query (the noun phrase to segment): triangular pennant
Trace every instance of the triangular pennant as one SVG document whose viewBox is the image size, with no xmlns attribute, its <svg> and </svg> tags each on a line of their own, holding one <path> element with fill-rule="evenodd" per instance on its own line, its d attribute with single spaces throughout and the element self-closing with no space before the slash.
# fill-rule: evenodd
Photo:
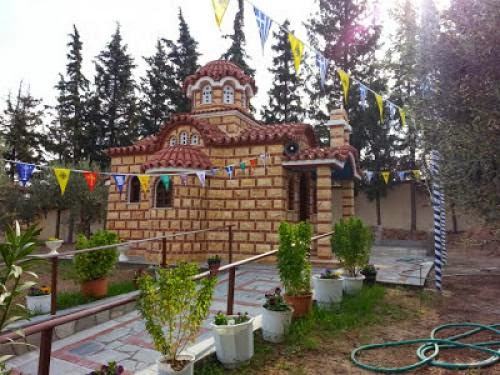
<svg viewBox="0 0 500 375">
<path fill-rule="evenodd" d="M 320 76 L 320 84 L 322 89 L 324 89 L 326 81 L 326 77 L 328 69 L 328 61 L 321 53 L 317 52 L 316 55 L 316 64 L 319 70 Z"/>
<path fill-rule="evenodd" d="M 399 113 L 402 126 L 405 127 L 406 125 L 406 113 L 404 109 L 403 108 L 399 108 Z"/>
<path fill-rule="evenodd" d="M 359 90 L 360 100 L 360 104 L 363 110 L 367 107 L 367 88 L 365 85 L 361 84 L 359 84 Z"/>
<path fill-rule="evenodd" d="M 382 96 L 378 94 L 375 94 L 375 97 L 379 111 L 380 119 L 381 123 L 383 123 L 383 101 L 384 101 Z"/>
<path fill-rule="evenodd" d="M 197 171 L 196 174 L 199 180 L 202 187 L 205 187 L 206 173 L 205 171 Z"/>
<path fill-rule="evenodd" d="M 212 0 L 213 7 L 214 9 L 216 22 L 219 28 L 220 29 L 223 17 L 227 9 L 229 2 L 229 0 Z"/>
<path fill-rule="evenodd" d="M 234 167 L 233 165 L 229 165 L 225 167 L 225 169 L 230 179 L 232 179 L 232 178 L 234 171 Z"/>
<path fill-rule="evenodd" d="M 261 42 L 262 52 L 264 52 L 264 47 L 269 35 L 270 27 L 271 29 L 272 22 L 271 18 L 254 6 L 254 11 L 259 31 Z"/>
<path fill-rule="evenodd" d="M 372 181 L 374 173 L 373 171 L 365 171 L 365 173 L 368 183 L 370 183 Z"/>
<path fill-rule="evenodd" d="M 396 107 L 392 102 L 388 102 L 389 110 L 390 119 L 393 120 L 394 120 L 394 117 L 396 113 Z"/>
<path fill-rule="evenodd" d="M 150 176 L 148 175 L 140 175 L 136 176 L 138 177 L 142 190 L 146 193 L 149 191 L 150 183 Z"/>
<path fill-rule="evenodd" d="M 251 159 L 249 160 L 250 166 L 250 168 L 249 173 L 252 174 L 252 171 L 256 168 L 258 160 L 256 159 Z"/>
<path fill-rule="evenodd" d="M 170 184 L 171 180 L 169 175 L 162 175 L 161 177 L 160 175 L 160 180 L 164 186 L 167 191 L 170 187 Z"/>
<path fill-rule="evenodd" d="M 398 171 L 397 174 L 398 172 L 398 177 L 400 181 L 404 181 L 406 178 L 406 171 Z"/>
<path fill-rule="evenodd" d="M 343 91 L 344 97 L 344 101 L 345 105 L 347 105 L 348 99 L 348 94 L 350 82 L 350 78 L 348 74 L 343 70 L 339 68 L 337 68 L 337 72 L 339 76 L 341 83 Z"/>
<path fill-rule="evenodd" d="M 111 175 L 113 176 L 114 180 L 120 194 L 122 193 L 124 185 L 125 185 L 126 176 L 124 175 L 116 174 Z"/>
<path fill-rule="evenodd" d="M 16 163 L 16 169 L 19 176 L 19 179 L 22 185 L 23 185 L 24 187 L 31 177 L 35 168 L 35 165 L 31 164 L 22 163 L 18 163 L 17 165 Z"/>
<path fill-rule="evenodd" d="M 61 191 L 61 195 L 64 195 L 69 179 L 71 172 L 71 170 L 67 168 L 53 168 L 54 173 L 55 175 Z"/>
<path fill-rule="evenodd" d="M 412 173 L 416 180 L 419 181 L 421 177 L 421 173 L 420 170 L 412 170 Z"/>
<path fill-rule="evenodd" d="M 267 153 L 261 153 L 259 157 L 262 162 L 264 166 L 264 168 L 266 168 L 267 160 L 269 156 Z"/>
<path fill-rule="evenodd" d="M 187 174 L 181 174 L 180 177 L 182 185 L 185 186 L 187 185 L 187 176 L 188 178 Z"/>
<path fill-rule="evenodd" d="M 246 168 L 246 164 L 243 160 L 241 163 L 240 161 L 240 169 L 244 175 Z"/>
<path fill-rule="evenodd" d="M 390 172 L 388 171 L 382 171 L 381 174 L 385 183 L 388 184 L 390 175 Z"/>
<path fill-rule="evenodd" d="M 288 36 L 294 62 L 295 69 L 296 71 L 296 75 L 299 75 L 300 71 L 300 68 L 303 56 L 304 50 L 304 45 L 302 41 L 297 38 L 291 33 L 289 33 Z"/>
<path fill-rule="evenodd" d="M 210 174 L 208 175 L 212 176 L 216 176 L 218 172 L 218 169 L 217 168 L 213 168 L 210 170 Z"/>
<path fill-rule="evenodd" d="M 97 181 L 97 173 L 95 172 L 86 171 L 82 173 L 84 177 L 88 187 L 91 192 L 93 192 Z"/>
</svg>

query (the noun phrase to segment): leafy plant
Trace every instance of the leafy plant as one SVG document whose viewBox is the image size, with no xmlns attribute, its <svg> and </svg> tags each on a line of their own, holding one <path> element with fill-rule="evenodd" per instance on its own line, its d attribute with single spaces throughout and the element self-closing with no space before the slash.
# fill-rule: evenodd
<svg viewBox="0 0 500 375">
<path fill-rule="evenodd" d="M 266 301 L 263 307 L 269 310 L 274 311 L 289 311 L 291 307 L 287 304 L 286 304 L 281 294 L 281 290 L 280 288 L 276 288 L 273 293 L 267 294 L 265 294 L 265 297 Z"/>
<path fill-rule="evenodd" d="M 303 222 L 296 224 L 292 224 L 285 222 L 281 222 L 279 229 L 279 249 L 277 254 L 278 260 L 278 267 L 280 278 L 288 295 L 298 295 L 309 294 L 311 291 L 311 265 L 309 260 L 312 228 L 309 223 Z"/>
<path fill-rule="evenodd" d="M 368 264 L 364 266 L 360 272 L 363 275 L 368 276 L 372 276 L 377 274 L 377 270 L 374 265 L 370 264 Z"/>
<path fill-rule="evenodd" d="M 28 291 L 27 295 L 30 296 L 38 296 L 49 295 L 51 292 L 51 288 L 44 285 L 40 287 L 34 286 L 28 289 Z"/>
<path fill-rule="evenodd" d="M 116 247 L 93 251 L 76 254 L 73 261 L 76 277 L 82 282 L 99 279 L 108 276 L 118 260 L 118 253 Z M 116 233 L 104 230 L 99 230 L 88 238 L 81 234 L 78 236 L 75 248 L 78 250 L 107 245 L 117 244 L 121 241 Z"/>
<path fill-rule="evenodd" d="M 320 275 L 320 278 L 323 279 L 339 279 L 341 275 L 342 274 L 338 271 L 333 272 L 333 271 L 329 269 L 325 269 Z"/>
<path fill-rule="evenodd" d="M 206 278 L 198 283 L 193 278 L 198 272 L 198 265 L 194 263 L 181 263 L 177 267 L 166 269 L 162 268 L 157 270 L 157 279 L 147 274 L 139 278 L 140 295 L 138 303 L 138 308 L 146 324 L 146 329 L 152 337 L 155 348 L 163 355 L 173 368 L 182 366 L 182 362 L 176 358 L 195 337 L 201 327 L 203 320 L 207 318 L 217 280 L 216 278 Z"/>
<path fill-rule="evenodd" d="M 236 315 L 226 315 L 220 311 L 219 311 L 214 318 L 214 324 L 217 325 L 233 325 L 240 324 L 246 322 L 250 320 L 250 318 L 247 312 L 243 314 L 239 313 Z"/>
<path fill-rule="evenodd" d="M 334 234 L 331 238 L 331 244 L 333 253 L 341 260 L 343 265 L 347 270 L 350 276 L 355 277 L 357 268 L 367 264 L 369 259 L 372 242 L 372 233 L 370 228 L 364 225 L 360 219 L 353 217 L 347 219 L 342 219 L 339 223 L 335 224 L 334 230 Z"/>
<path fill-rule="evenodd" d="M 117 365 L 116 361 L 111 361 L 106 365 L 102 365 L 100 369 L 92 371 L 89 375 L 120 375 L 124 373 L 125 371 L 123 366 L 121 365 Z"/>
<path fill-rule="evenodd" d="M 212 265 L 220 264 L 221 262 L 221 257 L 219 255 L 215 255 L 213 256 L 209 256 L 211 257 L 207 258 L 207 262 L 209 266 Z"/>
</svg>

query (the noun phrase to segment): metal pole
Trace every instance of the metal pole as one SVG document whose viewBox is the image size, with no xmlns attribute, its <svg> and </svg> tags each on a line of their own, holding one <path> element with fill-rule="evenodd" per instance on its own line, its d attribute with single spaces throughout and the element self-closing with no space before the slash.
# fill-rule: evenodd
<svg viewBox="0 0 500 375">
<path fill-rule="evenodd" d="M 57 290 L 58 268 L 58 257 L 53 257 L 51 260 L 52 265 L 51 276 L 51 315 L 55 315 L 57 311 Z"/>
<path fill-rule="evenodd" d="M 41 332 L 39 358 L 38 375 L 49 375 L 50 371 L 50 367 L 51 351 L 52 340 L 53 328 L 48 329 Z"/>
<path fill-rule="evenodd" d="M 233 315 L 234 300 L 235 278 L 235 274 L 236 268 L 232 267 L 229 271 L 228 287 L 227 306 L 227 315 Z M 232 263 L 232 249 L 233 237 L 232 226 L 229 226 L 228 239 L 229 249 L 228 253 L 229 257 L 229 263 Z"/>
<path fill-rule="evenodd" d="M 162 255 L 161 266 L 162 268 L 166 268 L 167 264 L 167 241 L 165 237 L 163 238 L 162 239 Z"/>
</svg>

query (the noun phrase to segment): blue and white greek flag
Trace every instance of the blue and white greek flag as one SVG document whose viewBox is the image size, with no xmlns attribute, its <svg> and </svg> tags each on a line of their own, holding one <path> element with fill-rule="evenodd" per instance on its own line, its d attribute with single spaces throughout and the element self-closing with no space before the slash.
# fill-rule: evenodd
<svg viewBox="0 0 500 375">
<path fill-rule="evenodd" d="M 367 99 L 366 101 L 367 95 L 367 87 L 364 85 L 360 83 L 359 85 L 360 103 L 361 106 L 363 110 L 367 107 Z"/>
<path fill-rule="evenodd" d="M 394 119 L 396 112 L 396 107 L 392 102 L 388 102 L 390 118 L 391 120 L 395 120 Z"/>
<path fill-rule="evenodd" d="M 271 29 L 272 22 L 271 18 L 254 6 L 254 11 L 259 32 L 261 41 L 262 50 L 264 51 L 264 47 L 269 35 L 270 27 Z"/>
<path fill-rule="evenodd" d="M 320 76 L 320 80 L 321 88 L 324 89 L 325 85 L 328 68 L 328 61 L 321 53 L 317 52 L 316 55 L 316 64 L 319 70 Z"/>
</svg>

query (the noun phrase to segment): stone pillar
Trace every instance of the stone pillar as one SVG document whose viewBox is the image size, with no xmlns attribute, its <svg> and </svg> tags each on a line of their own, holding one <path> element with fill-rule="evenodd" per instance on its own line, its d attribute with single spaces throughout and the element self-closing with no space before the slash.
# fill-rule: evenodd
<svg viewBox="0 0 500 375">
<path fill-rule="evenodd" d="M 328 166 L 319 166 L 317 169 L 317 188 L 316 192 L 317 196 L 317 234 L 321 234 L 329 232 L 332 230 L 332 197 L 331 174 L 331 168 Z M 332 259 L 332 253 L 329 239 L 325 239 L 319 240 L 317 248 L 317 254 L 320 259 Z"/>
<path fill-rule="evenodd" d="M 350 134 L 352 130 L 348 122 L 348 116 L 346 111 L 343 108 L 339 109 L 333 110 L 330 116 L 330 120 L 325 124 L 330 130 L 330 147 L 339 147 L 350 143 Z"/>
<path fill-rule="evenodd" d="M 343 218 L 351 217 L 355 215 L 354 208 L 354 181 L 342 181 L 342 214 Z"/>
</svg>

